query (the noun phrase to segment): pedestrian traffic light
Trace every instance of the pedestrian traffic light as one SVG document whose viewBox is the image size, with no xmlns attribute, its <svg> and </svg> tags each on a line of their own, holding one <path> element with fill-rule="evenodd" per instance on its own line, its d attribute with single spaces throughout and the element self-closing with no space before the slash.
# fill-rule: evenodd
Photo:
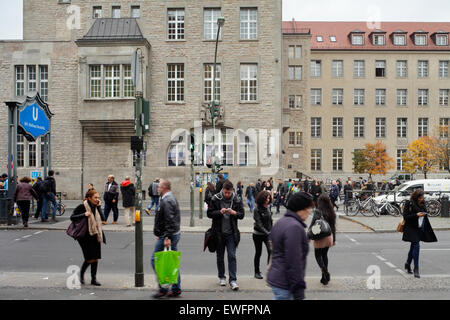
<svg viewBox="0 0 450 320">
<path fill-rule="evenodd" d="M 220 117 L 220 105 L 218 101 L 211 101 L 211 116 L 212 120 L 214 118 Z"/>
<path fill-rule="evenodd" d="M 189 148 L 191 152 L 194 152 L 195 148 L 195 137 L 193 133 L 191 133 L 190 136 L 190 143 Z"/>
</svg>

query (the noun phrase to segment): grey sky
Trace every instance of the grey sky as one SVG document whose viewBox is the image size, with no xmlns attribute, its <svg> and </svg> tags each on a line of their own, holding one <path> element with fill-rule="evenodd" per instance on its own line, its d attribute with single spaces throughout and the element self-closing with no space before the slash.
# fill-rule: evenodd
<svg viewBox="0 0 450 320">
<path fill-rule="evenodd" d="M 287 21 L 293 18 L 297 20 L 318 21 L 378 21 L 449 21 L 450 17 L 450 0 L 444 0 L 371 0 L 367 1 L 355 0 L 283 0 L 283 20 Z M 0 39 L 22 39 L 22 0 L 0 0 Z"/>
</svg>

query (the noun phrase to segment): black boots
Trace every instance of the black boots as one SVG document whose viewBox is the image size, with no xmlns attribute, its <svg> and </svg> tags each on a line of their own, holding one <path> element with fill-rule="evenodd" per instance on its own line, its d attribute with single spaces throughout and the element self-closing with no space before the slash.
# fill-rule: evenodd
<svg viewBox="0 0 450 320">
<path fill-rule="evenodd" d="M 416 278 L 420 278 L 419 269 L 420 268 L 416 267 L 414 269 L 414 277 Z"/>
<path fill-rule="evenodd" d="M 90 264 L 85 261 L 84 262 L 81 268 L 80 273 L 80 283 L 84 285 L 85 283 L 84 279 L 84 275 L 89 265 Z"/>
<path fill-rule="evenodd" d="M 263 279 L 263 277 L 260 272 L 255 272 L 255 276 L 253 276 L 257 279 Z"/>
<path fill-rule="evenodd" d="M 101 285 L 98 281 L 97 283 L 96 276 L 97 272 L 98 262 L 95 262 L 91 264 L 91 285 L 97 286 L 101 286 Z"/>
<path fill-rule="evenodd" d="M 412 272 L 410 264 L 406 263 L 405 264 L 405 270 L 406 270 L 408 274 L 412 274 L 414 272 Z"/>
<path fill-rule="evenodd" d="M 330 280 L 330 275 L 327 269 L 328 268 L 324 268 L 320 269 L 322 270 L 322 277 L 320 281 L 323 285 L 327 285 Z"/>
</svg>

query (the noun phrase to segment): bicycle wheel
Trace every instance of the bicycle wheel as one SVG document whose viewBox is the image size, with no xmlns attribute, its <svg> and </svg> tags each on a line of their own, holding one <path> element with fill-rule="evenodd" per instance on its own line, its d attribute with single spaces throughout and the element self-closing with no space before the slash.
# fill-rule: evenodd
<svg viewBox="0 0 450 320">
<path fill-rule="evenodd" d="M 441 209 L 441 205 L 439 201 L 432 199 L 433 200 L 429 200 L 425 201 L 426 209 L 427 207 L 428 216 L 433 217 L 439 216 Z"/>
<path fill-rule="evenodd" d="M 376 202 L 372 199 L 370 202 L 370 209 L 374 216 L 379 217 L 381 213 L 381 210 L 382 206 L 378 206 Z"/>
<path fill-rule="evenodd" d="M 61 204 L 58 204 L 57 210 L 56 212 L 57 216 L 62 216 L 65 212 L 66 207 L 63 203 L 59 203 Z"/>
<path fill-rule="evenodd" d="M 355 216 L 358 212 L 358 203 L 355 201 L 348 201 L 346 205 L 345 206 L 345 214 L 348 216 Z"/>
<path fill-rule="evenodd" d="M 393 205 L 390 203 L 389 202 L 386 206 L 386 211 L 392 216 L 396 217 L 400 216 L 401 212 L 399 208 L 397 206 Z"/>
<path fill-rule="evenodd" d="M 369 217 L 374 215 L 373 207 L 371 201 L 366 201 L 361 204 L 359 212 L 364 216 Z"/>
</svg>

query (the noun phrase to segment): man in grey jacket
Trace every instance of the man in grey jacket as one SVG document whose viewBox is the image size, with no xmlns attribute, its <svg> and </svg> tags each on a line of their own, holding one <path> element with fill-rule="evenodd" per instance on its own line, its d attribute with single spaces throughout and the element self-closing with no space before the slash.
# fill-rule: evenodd
<svg viewBox="0 0 450 320">
<path fill-rule="evenodd" d="M 151 203 L 147 209 L 145 209 L 145 211 L 149 216 L 153 206 L 156 205 L 155 207 L 155 211 L 158 209 L 159 205 L 159 200 L 158 187 L 160 180 L 161 179 L 157 179 L 148 187 L 149 195 L 151 198 Z"/>
<path fill-rule="evenodd" d="M 156 211 L 154 227 L 154 233 L 157 239 L 151 261 L 152 266 L 155 271 L 154 256 L 155 252 L 163 251 L 165 247 L 177 252 L 177 246 L 180 239 L 180 211 L 178 202 L 171 191 L 171 183 L 167 180 L 161 179 L 158 188 L 158 192 L 161 197 L 159 208 Z M 170 294 L 166 288 L 159 286 L 159 290 L 153 297 L 157 299 L 161 298 L 167 295 L 173 297 L 177 297 L 181 295 L 180 277 L 180 273 L 179 271 L 178 279 L 178 283 L 173 285 L 170 292 Z"/>
</svg>

